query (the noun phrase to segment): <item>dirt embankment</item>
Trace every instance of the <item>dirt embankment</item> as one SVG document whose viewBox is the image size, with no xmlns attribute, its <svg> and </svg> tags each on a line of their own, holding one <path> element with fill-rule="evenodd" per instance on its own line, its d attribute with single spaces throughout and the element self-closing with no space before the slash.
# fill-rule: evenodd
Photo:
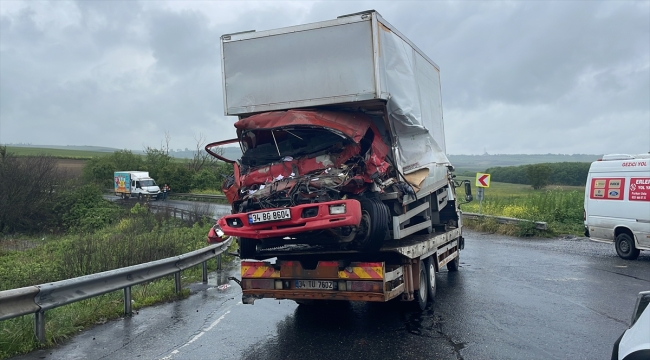
<svg viewBox="0 0 650 360">
<path fill-rule="evenodd" d="M 83 168 L 87 160 L 83 159 L 57 159 L 57 167 L 73 177 L 81 176 Z"/>
</svg>

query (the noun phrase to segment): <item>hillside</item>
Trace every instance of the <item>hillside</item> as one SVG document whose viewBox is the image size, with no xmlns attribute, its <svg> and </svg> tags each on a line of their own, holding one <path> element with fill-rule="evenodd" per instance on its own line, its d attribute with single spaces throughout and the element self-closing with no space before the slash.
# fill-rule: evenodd
<svg viewBox="0 0 650 360">
<path fill-rule="evenodd" d="M 459 173 L 470 172 L 481 172 L 490 167 L 505 166 L 513 166 L 540 163 L 575 162 L 592 162 L 602 157 L 602 155 L 576 154 L 572 155 L 560 154 L 533 154 L 457 155 L 449 154 L 448 158 Z M 64 146 L 42 145 L 7 145 L 8 150 L 19 155 L 34 155 L 43 153 L 57 157 L 70 158 L 88 158 L 94 156 L 99 156 L 119 150 L 115 148 L 91 146 Z M 224 148 L 224 157 L 231 159 L 238 159 L 241 155 L 241 149 L 236 146 L 229 146 Z M 176 150 L 170 149 L 169 155 L 176 158 L 190 158 L 194 157 L 194 151 L 188 149 L 182 150 Z M 130 150 L 135 154 L 144 154 L 143 150 Z"/>
<path fill-rule="evenodd" d="M 449 160 L 455 166 L 457 173 L 474 172 L 482 172 L 491 167 L 513 166 L 542 163 L 575 162 L 585 162 L 590 163 L 601 158 L 603 155 L 576 154 L 572 155 L 558 154 L 505 154 L 489 155 L 448 155 Z"/>
</svg>

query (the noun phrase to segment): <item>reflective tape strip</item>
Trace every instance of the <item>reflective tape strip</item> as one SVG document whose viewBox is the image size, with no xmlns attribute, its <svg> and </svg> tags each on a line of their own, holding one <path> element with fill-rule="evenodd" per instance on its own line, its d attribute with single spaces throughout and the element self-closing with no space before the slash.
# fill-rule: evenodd
<svg viewBox="0 0 650 360">
<path fill-rule="evenodd" d="M 384 267 L 380 266 L 356 267 L 348 268 L 338 272 L 339 278 L 344 279 L 383 279 L 383 268 Z"/>
<path fill-rule="evenodd" d="M 273 268 L 274 267 L 268 266 L 263 265 L 261 266 L 242 266 L 241 269 L 242 278 L 280 278 L 280 271 Z"/>
</svg>

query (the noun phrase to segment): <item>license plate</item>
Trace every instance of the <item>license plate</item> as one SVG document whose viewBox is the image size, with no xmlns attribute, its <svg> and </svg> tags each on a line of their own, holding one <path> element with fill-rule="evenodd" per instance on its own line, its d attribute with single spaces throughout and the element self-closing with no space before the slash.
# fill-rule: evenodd
<svg viewBox="0 0 650 360">
<path fill-rule="evenodd" d="M 306 280 L 295 280 L 295 289 L 307 289 L 330 290 L 337 290 L 337 284 L 333 281 Z"/>
<path fill-rule="evenodd" d="M 261 212 L 252 213 L 248 215 L 250 224 L 272 221 L 286 220 L 291 219 L 290 209 L 283 209 L 281 210 L 276 210 Z"/>
</svg>

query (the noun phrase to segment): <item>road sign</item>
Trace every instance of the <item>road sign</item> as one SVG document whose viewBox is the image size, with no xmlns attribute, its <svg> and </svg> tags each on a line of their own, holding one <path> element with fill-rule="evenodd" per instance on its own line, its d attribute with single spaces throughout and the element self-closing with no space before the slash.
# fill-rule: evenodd
<svg viewBox="0 0 650 360">
<path fill-rule="evenodd" d="M 480 188 L 486 188 L 490 186 L 490 174 L 482 173 L 477 173 L 476 176 L 476 186 Z"/>
</svg>

